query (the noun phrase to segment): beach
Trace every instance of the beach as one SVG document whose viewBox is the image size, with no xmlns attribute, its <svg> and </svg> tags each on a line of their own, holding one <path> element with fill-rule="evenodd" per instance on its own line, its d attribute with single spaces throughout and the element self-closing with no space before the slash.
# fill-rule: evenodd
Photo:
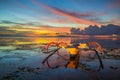
<svg viewBox="0 0 120 80">
<path fill-rule="evenodd" d="M 115 40 L 109 39 L 86 39 L 82 38 L 77 39 L 73 38 L 68 38 L 70 37 L 64 38 L 40 38 L 36 37 L 38 38 L 1 38 L 0 41 L 1 46 L 0 47 L 0 80 L 54 80 L 52 79 L 59 80 L 78 80 L 82 79 L 83 80 L 108 80 L 119 80 L 120 78 L 119 76 L 120 72 L 120 52 L 119 39 Z M 51 53 L 48 54 L 44 53 L 46 51 L 45 48 L 47 44 L 48 43 L 52 41 L 65 41 L 68 43 L 66 44 L 75 43 L 85 42 L 94 41 L 92 40 L 99 42 L 103 48 L 103 51 L 105 51 L 101 54 L 99 53 L 101 59 L 103 64 L 104 69 L 100 67 L 99 59 L 96 56 L 94 52 L 89 51 L 85 51 L 81 52 L 79 58 L 78 63 L 79 61 L 77 68 L 74 68 L 74 65 L 69 65 L 66 67 L 67 64 L 71 62 L 72 64 L 72 60 L 70 60 L 70 56 L 69 52 L 65 49 L 60 49 L 59 51 L 59 55 L 56 53 L 49 58 L 48 61 L 43 64 L 42 63 L 45 58 Z M 49 65 L 48 63 L 49 61 Z"/>
</svg>

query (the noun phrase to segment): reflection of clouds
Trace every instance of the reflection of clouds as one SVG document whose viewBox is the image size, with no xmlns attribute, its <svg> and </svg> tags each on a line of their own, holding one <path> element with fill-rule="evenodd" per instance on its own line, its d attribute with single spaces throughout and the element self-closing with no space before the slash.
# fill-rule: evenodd
<svg viewBox="0 0 120 80">
<path fill-rule="evenodd" d="M 89 38 L 82 38 L 84 39 L 76 38 L 71 38 L 71 44 L 85 43 L 87 43 L 91 41 L 94 41 L 100 43 L 100 45 L 104 48 L 120 48 L 120 38 L 118 37 L 114 38 L 110 37 L 101 37 L 103 38 L 99 37 L 101 38 L 97 37 L 91 37 Z"/>
<path fill-rule="evenodd" d="M 85 38 L 79 37 L 81 38 L 69 37 L 37 37 L 31 38 L 33 37 L 24 38 L 26 37 L 20 38 L 12 38 L 8 37 L 10 38 L 0 38 L 0 45 L 11 45 L 11 44 L 15 45 L 24 44 L 46 44 L 52 42 L 64 42 L 68 44 L 68 45 L 71 44 L 72 44 L 87 43 L 91 41 L 95 41 L 99 43 L 100 43 L 100 45 L 104 48 L 111 48 L 109 47 L 114 48 L 119 48 L 120 47 L 120 43 L 119 38 L 101 38 L 103 39 L 99 38 Z"/>
<path fill-rule="evenodd" d="M 47 43 L 45 44 L 52 42 L 61 42 L 70 43 L 71 42 L 71 38 L 58 38 L 55 37 L 51 38 L 31 38 L 27 39 L 32 43 L 32 42 L 35 43 Z"/>
<path fill-rule="evenodd" d="M 65 53 L 63 52 L 65 49 L 61 52 L 59 52 L 59 49 L 57 49 L 52 52 L 54 53 L 51 53 L 44 59 L 42 63 L 44 64 L 45 62 L 49 68 L 54 69 L 59 67 L 64 66 L 67 68 L 73 68 L 75 69 L 80 68 L 89 72 L 89 71 L 91 72 L 92 70 L 92 72 L 96 71 L 100 71 L 101 68 L 105 68 L 103 66 L 102 60 L 101 62 L 100 56 L 99 56 L 97 51 L 96 50 L 92 50 L 88 49 L 88 51 L 79 49 L 78 52 L 80 52 L 76 54 L 72 54 L 69 52 L 67 53 L 68 55 L 65 56 Z M 63 64 L 64 65 L 59 65 L 62 61 Z M 69 57 L 66 59 L 65 57 L 67 56 Z M 96 61 L 97 57 L 99 61 Z M 70 50 L 74 50 L 72 49 L 74 48 L 70 49 Z M 53 52 L 55 51 L 57 50 L 57 52 Z M 64 63 L 63 62 L 66 62 L 67 61 L 67 63 Z M 60 54 L 60 55 L 57 54 L 61 53 Z M 90 63 L 91 61 L 92 63 L 92 64 Z M 94 66 L 93 63 L 93 61 L 94 62 Z M 100 66 L 99 64 L 100 61 Z M 58 66 L 53 66 L 56 65 Z M 68 54 L 70 53 L 70 55 Z M 93 70 L 92 68 L 93 66 Z M 55 58 L 56 57 L 58 58 Z M 94 61 L 95 60 L 95 63 Z M 89 63 L 91 64 L 88 64 Z"/>
<path fill-rule="evenodd" d="M 118 38 L 112 38 L 113 41 L 118 40 Z"/>
<path fill-rule="evenodd" d="M 27 37 L 29 38 L 6 38 L 8 39 L 4 38 L 0 39 L 0 43 L 3 44 L 46 44 L 52 42 L 61 42 L 70 43 L 71 42 L 71 38 L 56 38 L 58 37 L 44 38 L 43 37 L 41 38 L 37 37 L 33 38 Z"/>
</svg>

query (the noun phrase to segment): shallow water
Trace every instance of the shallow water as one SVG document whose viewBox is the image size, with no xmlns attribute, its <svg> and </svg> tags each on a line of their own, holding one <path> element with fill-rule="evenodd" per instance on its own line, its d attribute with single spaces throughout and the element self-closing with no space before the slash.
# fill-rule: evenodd
<svg viewBox="0 0 120 80">
<path fill-rule="evenodd" d="M 49 55 L 41 53 L 44 52 L 44 45 L 45 47 L 47 43 L 52 42 L 65 42 L 69 44 L 85 43 L 91 41 L 96 41 L 100 43 L 102 47 L 109 50 L 117 48 L 119 49 L 120 47 L 120 39 L 118 38 L 111 38 L 105 39 L 97 38 L 87 38 L 63 37 L 40 37 L 26 37 L 28 38 L 23 37 L 19 37 L 17 38 L 0 38 L 0 80 L 4 77 L 9 75 L 13 77 L 17 74 L 18 77 L 15 77 L 16 80 L 20 80 L 18 78 L 24 79 L 27 80 L 62 80 L 60 79 L 65 80 L 81 80 L 79 79 L 86 80 L 119 80 L 120 78 L 119 76 L 120 72 L 120 59 L 119 57 L 107 56 L 103 57 L 102 60 L 105 68 L 98 71 L 91 71 L 98 68 L 99 66 L 99 62 L 97 58 L 91 59 L 93 58 L 84 57 L 86 56 L 79 58 L 81 59 L 79 65 L 80 66 L 76 69 L 72 68 L 67 68 L 64 66 L 68 63 L 69 59 L 69 56 L 67 52 L 64 50 L 60 52 L 63 57 L 68 58 L 68 60 L 64 60 L 60 57 L 56 55 L 53 55 L 49 60 L 50 65 L 54 67 L 56 66 L 60 66 L 54 69 L 49 68 L 46 64 L 44 65 L 40 63 Z M 24 71 L 18 68 L 20 67 L 31 70 L 33 71 L 26 71 L 28 70 Z M 90 66 L 89 70 L 85 69 Z M 9 77 L 9 79 L 13 80 L 13 78 Z M 116 53 L 120 53 L 119 50 L 118 52 L 114 52 Z M 17 72 L 18 70 L 18 74 Z"/>
</svg>

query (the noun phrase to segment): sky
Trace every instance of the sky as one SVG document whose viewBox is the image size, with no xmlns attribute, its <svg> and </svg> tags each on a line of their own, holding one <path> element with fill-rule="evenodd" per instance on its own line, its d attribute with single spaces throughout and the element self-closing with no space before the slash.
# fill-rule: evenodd
<svg viewBox="0 0 120 80">
<path fill-rule="evenodd" d="M 74 27 L 77 28 L 83 29 L 89 26 L 90 25 L 96 25 L 98 26 L 110 24 L 120 25 L 120 0 L 0 0 L 0 26 L 2 31 L 4 27 L 4 32 L 5 30 L 7 34 L 9 34 L 13 32 L 23 34 L 26 32 L 26 35 L 38 35 L 42 33 L 66 32 L 70 32 L 70 28 Z M 1 34 L 5 33 L 1 31 L 0 34 Z M 9 31 L 10 30 L 12 31 Z"/>
</svg>

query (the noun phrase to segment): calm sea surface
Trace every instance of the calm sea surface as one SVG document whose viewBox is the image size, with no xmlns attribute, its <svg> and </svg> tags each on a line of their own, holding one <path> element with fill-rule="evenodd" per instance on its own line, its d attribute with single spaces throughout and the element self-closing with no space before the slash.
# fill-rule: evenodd
<svg viewBox="0 0 120 80">
<path fill-rule="evenodd" d="M 104 67 L 105 68 L 98 71 L 95 71 L 93 70 L 99 68 L 99 62 L 97 58 L 91 57 L 90 54 L 83 54 L 84 57 L 80 57 L 80 61 L 79 66 L 77 69 L 71 68 L 65 68 L 65 65 L 71 60 L 65 60 L 57 55 L 53 55 L 49 60 L 50 65 L 54 66 L 58 66 L 59 65 L 60 67 L 54 69 L 50 69 L 47 65 L 42 65 L 41 62 L 46 58 L 48 54 L 44 54 L 42 53 L 43 49 L 42 48 L 51 42 L 64 42 L 68 44 L 72 44 L 87 43 L 91 41 L 95 41 L 99 43 L 103 48 L 108 49 L 119 49 L 120 47 L 120 38 L 115 38 L 95 37 L 97 38 L 93 37 L 15 37 L 9 38 L 11 37 L 8 37 L 4 38 L 0 38 L 0 80 L 43 80 L 86 80 L 120 80 L 120 75 L 119 77 L 120 71 L 120 58 L 113 56 L 108 56 L 104 58 L 104 56 L 102 59 Z M 67 57 L 65 56 L 69 56 L 66 52 L 62 53 L 61 51 L 61 55 Z M 70 67 L 72 67 L 72 65 L 67 66 Z M 118 51 L 115 52 L 119 53 Z M 18 68 L 21 67 L 23 68 Z M 17 75 L 18 77 L 15 76 Z M 7 78 L 9 79 L 4 79 Z M 23 79 L 18 79 L 21 78 Z"/>
<path fill-rule="evenodd" d="M 0 38 L 0 47 L 1 51 L 3 49 L 7 49 L 11 48 L 12 50 L 12 47 L 17 48 L 20 46 L 24 45 L 28 46 L 27 45 L 31 46 L 30 45 L 34 46 L 32 45 L 45 45 L 51 42 L 65 42 L 69 44 L 86 43 L 91 41 L 95 41 L 99 43 L 103 48 L 120 48 L 120 38 L 103 38 L 105 37 L 101 38 L 96 38 L 82 37 L 19 37 L 15 38 L 17 37 L 7 38 L 8 37 L 4 38 Z"/>
</svg>

